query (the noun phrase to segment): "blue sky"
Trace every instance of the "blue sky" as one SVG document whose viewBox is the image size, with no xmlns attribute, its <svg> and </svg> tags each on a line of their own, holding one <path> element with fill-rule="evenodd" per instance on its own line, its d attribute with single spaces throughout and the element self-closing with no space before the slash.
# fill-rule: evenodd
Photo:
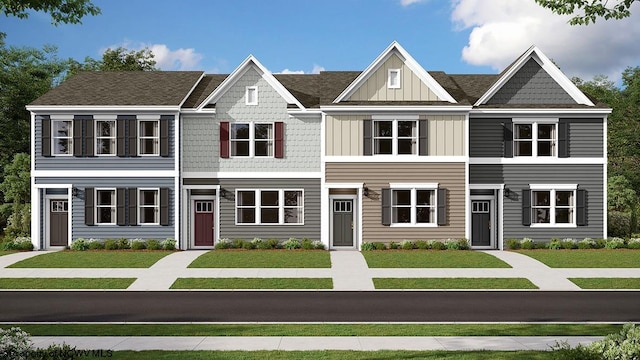
<svg viewBox="0 0 640 360">
<path fill-rule="evenodd" d="M 572 27 L 566 24 L 567 18 L 555 15 L 535 4 L 534 0 L 318 0 L 172 0 L 92 0 L 102 11 L 101 15 L 83 18 L 83 24 L 52 26 L 48 14 L 34 13 L 28 19 L 2 18 L 0 30 L 7 33 L 8 45 L 41 47 L 45 44 L 56 45 L 61 58 L 71 57 L 81 61 L 87 55 L 98 59 L 105 48 L 123 46 L 130 49 L 151 48 L 162 70 L 202 70 L 212 73 L 229 73 L 251 53 L 272 72 L 316 72 L 320 70 L 362 70 L 395 39 L 427 70 L 441 70 L 451 73 L 496 73 L 535 43 L 570 76 L 580 76 L 588 79 L 597 74 L 605 74 L 615 78 L 626 66 L 637 66 L 640 62 L 640 47 L 637 40 L 640 36 L 640 6 L 634 4 L 632 18 L 621 21 L 601 21 L 590 27 Z"/>
</svg>

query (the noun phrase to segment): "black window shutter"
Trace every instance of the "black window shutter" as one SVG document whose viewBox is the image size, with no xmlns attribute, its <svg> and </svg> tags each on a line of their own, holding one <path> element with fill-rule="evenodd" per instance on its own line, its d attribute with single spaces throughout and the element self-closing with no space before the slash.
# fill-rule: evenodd
<svg viewBox="0 0 640 360">
<path fill-rule="evenodd" d="M 83 156 L 83 119 L 74 119 L 72 123 L 73 131 L 73 156 L 79 157 Z"/>
<path fill-rule="evenodd" d="M 424 119 L 420 119 L 422 120 L 419 120 L 419 155 L 422 156 L 427 156 L 428 154 L 428 120 Z"/>
<path fill-rule="evenodd" d="M 84 189 L 85 205 L 85 225 L 90 225 L 88 226 L 94 225 L 94 188 L 88 188 L 88 187 Z"/>
<path fill-rule="evenodd" d="M 127 190 L 128 194 L 128 225 L 137 225 L 137 188 L 130 188 Z"/>
<path fill-rule="evenodd" d="M 170 124 L 169 117 L 163 115 L 160 120 L 160 157 L 169 157 L 169 128 Z"/>
<path fill-rule="evenodd" d="M 442 226 L 447 224 L 447 210 L 446 206 L 447 202 L 447 188 L 437 188 L 437 224 Z"/>
<path fill-rule="evenodd" d="M 587 193 L 585 189 L 578 189 L 576 193 L 577 197 L 576 206 L 577 214 L 577 226 L 587 226 L 587 209 L 586 205 L 587 199 Z"/>
<path fill-rule="evenodd" d="M 118 188 L 116 191 L 116 211 L 117 225 L 123 226 L 126 225 L 126 205 L 125 188 Z"/>
<path fill-rule="evenodd" d="M 167 188 L 161 188 L 160 191 L 160 225 L 166 226 L 169 225 L 169 189 Z"/>
<path fill-rule="evenodd" d="M 531 190 L 529 189 L 523 189 L 522 192 L 522 225 L 526 226 L 530 226 L 531 224 Z"/>
<path fill-rule="evenodd" d="M 91 157 L 94 156 L 94 133 L 95 135 L 94 128 L 94 123 L 93 119 L 84 119 L 85 127 L 85 135 L 84 139 L 85 145 L 85 156 Z"/>
<path fill-rule="evenodd" d="M 372 140 L 373 124 L 372 120 L 368 120 L 367 119 L 363 120 L 363 155 L 367 156 L 371 156 L 372 154 Z"/>
<path fill-rule="evenodd" d="M 568 123 L 566 119 L 560 119 L 558 123 L 558 152 L 557 154 L 559 158 L 565 158 L 569 157 L 568 136 Z"/>
<path fill-rule="evenodd" d="M 137 134 L 138 126 L 137 121 L 134 117 L 133 119 L 128 119 L 128 156 L 133 157 L 138 156 L 137 149 Z"/>
<path fill-rule="evenodd" d="M 504 158 L 513 158 L 513 122 L 509 120 L 503 123 L 503 138 Z"/>
<path fill-rule="evenodd" d="M 42 156 L 47 157 L 51 157 L 51 121 L 49 116 L 41 116 L 42 131 L 41 140 L 42 140 L 41 144 L 42 148 Z"/>
<path fill-rule="evenodd" d="M 124 118 L 118 117 L 116 123 L 117 141 L 116 139 L 117 145 L 117 157 L 127 157 L 126 148 L 126 144 L 127 140 L 126 135 L 126 121 Z"/>
<path fill-rule="evenodd" d="M 382 225 L 389 226 L 391 223 L 391 188 L 381 188 L 382 198 L 382 206 L 381 210 L 382 214 Z"/>
</svg>

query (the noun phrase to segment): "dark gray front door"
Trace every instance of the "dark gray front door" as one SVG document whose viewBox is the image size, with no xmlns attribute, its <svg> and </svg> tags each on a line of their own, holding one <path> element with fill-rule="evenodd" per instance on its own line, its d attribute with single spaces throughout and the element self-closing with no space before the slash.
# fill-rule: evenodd
<svg viewBox="0 0 640 360">
<path fill-rule="evenodd" d="M 68 245 L 68 200 L 51 200 L 50 203 L 49 236 L 49 246 L 64 246 Z"/>
<path fill-rule="evenodd" d="M 472 205 L 472 231 L 471 240 L 472 246 L 491 246 L 491 233 L 492 229 L 491 218 L 491 200 L 472 200 L 471 207 Z"/>
<path fill-rule="evenodd" d="M 332 204 L 333 228 L 333 232 L 332 236 L 333 246 L 353 246 L 353 199 L 334 199 Z"/>
</svg>

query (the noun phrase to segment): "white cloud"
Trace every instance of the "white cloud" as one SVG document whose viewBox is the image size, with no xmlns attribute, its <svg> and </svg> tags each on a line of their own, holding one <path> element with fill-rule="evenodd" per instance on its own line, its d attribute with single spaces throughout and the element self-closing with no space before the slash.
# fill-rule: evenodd
<svg viewBox="0 0 640 360">
<path fill-rule="evenodd" d="M 315 63 L 311 72 L 313 74 L 318 74 L 322 71 L 325 71 L 325 68 L 319 65 L 316 64 Z"/>
<path fill-rule="evenodd" d="M 200 62 L 204 58 L 202 54 L 197 53 L 194 48 L 180 48 L 172 51 L 166 44 L 157 44 L 135 43 L 128 40 L 125 40 L 122 44 L 114 45 L 107 47 L 114 49 L 119 47 L 123 47 L 128 50 L 133 50 L 138 51 L 147 48 L 154 54 L 154 59 L 156 62 L 156 67 L 162 70 L 200 70 L 201 66 Z M 101 50 L 102 54 L 108 48 L 105 48 Z"/>
<path fill-rule="evenodd" d="M 426 0 L 400 0 L 400 5 L 404 7 L 409 6 L 416 3 L 424 2 Z"/>
<path fill-rule="evenodd" d="M 637 40 L 640 35 L 640 6 L 633 6 L 632 17 L 621 20 L 607 20 L 599 19 L 596 23 L 586 26 L 572 26 L 567 23 L 570 16 L 560 16 L 540 6 L 533 0 L 453 0 L 452 19 L 458 30 L 471 29 L 467 45 L 462 50 L 462 60 L 475 65 L 485 65 L 501 70 L 532 45 L 536 45 L 562 69 L 565 74 L 590 79 L 597 74 L 604 74 L 613 79 L 618 78 L 622 70 L 628 66 L 635 66 L 640 60 L 640 49 L 637 45 Z"/>
<path fill-rule="evenodd" d="M 287 68 L 286 68 L 280 72 L 276 72 L 276 74 L 317 74 L 321 72 L 319 71 L 325 71 L 325 68 L 316 64 L 315 63 L 311 71 L 312 72 L 306 72 L 303 70 L 291 70 Z"/>
<path fill-rule="evenodd" d="M 290 70 L 287 68 L 278 73 L 279 74 L 303 74 L 306 73 L 302 70 Z"/>
</svg>

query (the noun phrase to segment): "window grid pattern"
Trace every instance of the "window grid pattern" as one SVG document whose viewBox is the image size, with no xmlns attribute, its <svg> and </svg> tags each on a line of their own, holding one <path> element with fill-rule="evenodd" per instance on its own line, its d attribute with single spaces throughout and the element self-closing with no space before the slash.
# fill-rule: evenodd
<svg viewBox="0 0 640 360">
<path fill-rule="evenodd" d="M 107 121 L 96 121 L 95 133 L 95 142 L 96 155 L 115 155 L 116 151 L 116 120 L 109 120 Z"/>
<path fill-rule="evenodd" d="M 274 123 L 230 123 L 230 153 L 232 157 L 274 157 Z"/>
<path fill-rule="evenodd" d="M 96 197 L 95 195 L 96 203 L 96 212 L 95 210 L 96 218 L 96 224 L 116 224 L 116 193 L 115 189 L 96 189 Z"/>
<path fill-rule="evenodd" d="M 417 155 L 418 133 L 418 122 L 414 120 L 375 120 L 373 128 L 374 154 L 377 155 Z"/>
<path fill-rule="evenodd" d="M 557 156 L 556 146 L 557 140 L 557 123 L 544 123 L 534 122 L 532 123 L 518 123 L 514 124 L 513 138 L 514 156 L 529 157 L 550 157 Z"/>
<path fill-rule="evenodd" d="M 159 120 L 140 120 L 139 123 L 139 155 L 159 155 L 159 144 L 160 140 L 159 133 Z"/>
<path fill-rule="evenodd" d="M 236 224 L 304 224 L 304 216 L 303 191 L 299 190 L 266 189 L 264 190 L 237 190 L 236 195 Z"/>
<path fill-rule="evenodd" d="M 435 189 L 423 189 L 413 188 L 411 189 L 392 189 L 391 214 L 391 220 L 392 224 L 436 224 L 436 215 L 437 206 Z"/>
<path fill-rule="evenodd" d="M 53 151 L 51 152 L 55 155 L 73 155 L 73 120 L 51 120 L 52 141 Z"/>
<path fill-rule="evenodd" d="M 532 196 L 532 224 L 547 224 L 551 225 L 560 224 L 575 224 L 575 191 L 557 190 L 549 189 L 551 190 L 535 190 L 531 192 Z"/>
<path fill-rule="evenodd" d="M 138 204 L 139 224 L 159 224 L 159 189 L 139 189 L 138 198 Z"/>
</svg>

